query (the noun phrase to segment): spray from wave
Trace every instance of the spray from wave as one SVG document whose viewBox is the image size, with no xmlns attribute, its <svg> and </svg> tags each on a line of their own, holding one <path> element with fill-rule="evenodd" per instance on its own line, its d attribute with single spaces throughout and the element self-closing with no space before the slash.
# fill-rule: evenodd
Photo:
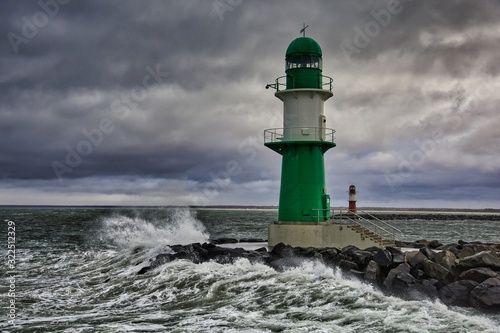
<svg viewBox="0 0 500 333">
<path fill-rule="evenodd" d="M 116 215 L 109 217 L 103 218 L 102 222 L 103 226 L 101 240 L 107 244 L 115 246 L 119 248 L 128 248 L 141 246 L 150 247 L 148 248 L 177 244 L 188 244 L 198 242 L 205 242 L 209 240 L 209 235 L 202 223 L 192 216 L 191 212 L 186 208 L 174 208 L 164 210 L 160 216 L 152 217 L 146 217 L 141 214 L 136 212 L 136 216 Z"/>
</svg>

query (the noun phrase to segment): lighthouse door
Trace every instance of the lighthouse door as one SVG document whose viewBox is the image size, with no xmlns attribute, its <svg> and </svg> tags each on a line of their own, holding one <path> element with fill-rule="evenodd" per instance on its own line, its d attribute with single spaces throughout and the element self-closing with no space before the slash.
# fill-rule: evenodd
<svg viewBox="0 0 500 333">
<path fill-rule="evenodd" d="M 326 119 L 325 115 L 320 115 L 319 118 L 319 130 L 320 140 L 323 140 L 323 142 L 326 138 Z"/>
</svg>

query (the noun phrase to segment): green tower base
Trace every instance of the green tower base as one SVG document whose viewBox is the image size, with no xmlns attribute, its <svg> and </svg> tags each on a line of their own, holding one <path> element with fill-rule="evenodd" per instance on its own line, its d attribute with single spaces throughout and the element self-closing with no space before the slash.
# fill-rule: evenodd
<svg viewBox="0 0 500 333">
<path fill-rule="evenodd" d="M 282 168 L 278 220 L 280 222 L 324 222 L 330 220 L 330 197 L 326 192 L 325 183 L 324 160 L 323 154 L 329 149 L 335 147 L 335 143 L 327 141 L 288 141 L 286 142 L 271 142 L 265 143 L 265 145 L 282 155 Z"/>
</svg>

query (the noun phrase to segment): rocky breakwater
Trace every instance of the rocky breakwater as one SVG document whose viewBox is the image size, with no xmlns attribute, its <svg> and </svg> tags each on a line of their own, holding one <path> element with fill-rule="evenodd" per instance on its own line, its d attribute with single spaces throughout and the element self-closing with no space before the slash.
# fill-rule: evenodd
<svg viewBox="0 0 500 333">
<path fill-rule="evenodd" d="M 331 267 L 338 267 L 344 271 L 376 286 L 386 292 L 407 299 L 438 298 L 447 305 L 473 307 L 494 311 L 500 311 L 500 245 L 460 242 L 455 244 L 443 245 L 436 241 L 420 241 L 410 244 L 397 244 L 405 246 L 414 245 L 419 248 L 401 250 L 393 247 L 381 248 L 375 247 L 360 249 L 354 246 L 348 246 L 342 249 L 328 248 L 324 249 L 293 247 L 280 243 L 269 252 L 264 247 L 251 251 L 240 248 L 228 248 L 218 246 L 212 243 L 181 245 L 170 246 L 170 251 L 158 255 L 145 266 L 139 270 L 138 274 L 144 274 L 170 261 L 183 259 L 198 263 L 213 261 L 223 264 L 230 264 L 241 258 L 246 258 L 252 262 L 259 262 L 270 266 L 277 270 L 282 270 L 299 265 L 305 260 L 317 260 Z"/>
</svg>

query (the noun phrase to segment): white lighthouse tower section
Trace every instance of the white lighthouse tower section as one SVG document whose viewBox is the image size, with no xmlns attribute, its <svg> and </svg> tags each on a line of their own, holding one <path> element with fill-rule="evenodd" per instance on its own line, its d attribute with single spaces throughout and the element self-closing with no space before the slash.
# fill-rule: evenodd
<svg viewBox="0 0 500 333">
<path fill-rule="evenodd" d="M 349 200 L 350 202 L 354 202 L 358 201 L 356 199 L 356 192 L 350 192 L 349 195 Z"/>
<path fill-rule="evenodd" d="M 295 89 L 276 92 L 274 95 L 284 102 L 284 126 L 283 141 L 320 141 L 325 140 L 326 117 L 324 115 L 324 102 L 328 99 L 333 96 L 333 93 L 327 90 L 311 89 Z"/>
</svg>

